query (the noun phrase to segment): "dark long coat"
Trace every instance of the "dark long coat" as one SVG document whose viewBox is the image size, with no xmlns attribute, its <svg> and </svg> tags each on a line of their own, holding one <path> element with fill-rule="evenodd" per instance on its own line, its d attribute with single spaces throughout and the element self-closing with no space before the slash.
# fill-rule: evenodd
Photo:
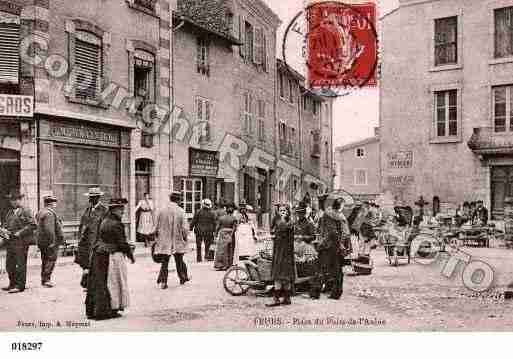
<svg viewBox="0 0 513 359">
<path fill-rule="evenodd" d="M 75 259 L 75 263 L 79 264 L 84 269 L 88 269 L 90 266 L 90 262 L 92 253 L 91 249 L 97 239 L 100 222 L 106 214 L 109 209 L 100 202 L 95 208 L 89 207 L 85 210 L 80 220 L 79 233 L 79 241 L 78 248 Z"/>
<path fill-rule="evenodd" d="M 279 219 L 275 226 L 275 237 L 273 245 L 273 258 L 271 275 L 273 280 L 282 280 L 295 281 L 294 247 L 294 242 L 293 225 L 289 222 Z"/>
<path fill-rule="evenodd" d="M 97 319 L 108 316 L 111 312 L 111 295 L 108 289 L 107 281 L 109 269 L 109 257 L 112 253 L 119 252 L 124 253 L 128 258 L 133 258 L 133 254 L 127 240 L 123 224 L 120 217 L 110 212 L 105 217 L 100 226 L 98 235 L 98 239 L 92 249 L 92 255 L 86 300 L 86 313 L 88 318 L 95 318 Z"/>
</svg>

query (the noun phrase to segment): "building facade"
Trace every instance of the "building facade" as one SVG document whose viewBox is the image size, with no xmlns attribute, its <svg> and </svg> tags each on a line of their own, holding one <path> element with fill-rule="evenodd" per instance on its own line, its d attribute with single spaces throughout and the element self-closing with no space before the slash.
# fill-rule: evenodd
<svg viewBox="0 0 513 359">
<path fill-rule="evenodd" d="M 38 0 L 34 1 L 0 1 L 1 60 L 0 93 L 33 96 L 33 116 L 29 118 L 22 117 L 2 118 L 0 124 L 2 136 L 0 162 L 4 192 L 19 190 L 26 195 L 27 204 L 36 212 L 42 204 L 38 200 L 44 193 L 53 192 L 59 199 L 58 213 L 63 219 L 66 237 L 75 237 L 82 211 L 87 207 L 87 196 L 83 195 L 91 187 L 100 187 L 105 194 L 105 199 L 121 196 L 129 199 L 129 209 L 124 220 L 131 234 L 135 234 L 135 216 L 133 208 L 144 192 L 152 193 L 158 202 L 167 195 L 171 186 L 167 146 L 169 142 L 167 136 L 144 134 L 139 129 L 145 105 L 154 104 L 169 110 L 170 98 L 170 42 L 171 11 L 167 0 L 151 1 L 133 0 L 108 2 L 98 1 L 72 2 L 61 0 Z"/>
<path fill-rule="evenodd" d="M 184 193 L 186 211 L 189 217 L 199 208 L 201 199 L 208 198 L 216 202 L 227 201 L 237 203 L 243 199 L 262 213 L 269 212 L 272 195 L 271 180 L 275 166 L 275 137 L 274 129 L 275 91 L 274 65 L 276 42 L 276 32 L 281 20 L 261 1 L 180 1 L 175 18 L 177 24 L 174 40 L 175 57 L 173 62 L 175 105 L 183 108 L 190 130 L 173 147 L 175 189 Z M 254 149 L 267 152 L 269 161 L 247 161 Z M 210 173 L 196 172 L 195 160 L 209 162 Z M 183 128 L 185 124 L 183 118 L 177 126 Z"/>
<path fill-rule="evenodd" d="M 380 188 L 381 181 L 380 172 L 380 155 L 379 132 L 378 128 L 375 128 L 375 136 L 335 148 L 335 169 L 336 173 L 335 182 L 335 189 L 341 189 L 346 191 L 359 198 L 370 199 L 375 199 L 381 193 Z"/>
<path fill-rule="evenodd" d="M 380 111 L 382 190 L 393 194 L 397 200 L 411 203 L 422 195 L 428 202 L 456 206 L 462 202 L 483 199 L 494 217 L 499 219 L 502 214 L 504 198 L 512 193 L 511 177 L 513 162 L 512 108 L 513 60 L 512 26 L 513 8 L 511 1 L 498 0 L 482 1 L 429 1 L 401 0 L 399 9 L 384 18 L 382 22 L 382 58 L 380 92 Z"/>
</svg>

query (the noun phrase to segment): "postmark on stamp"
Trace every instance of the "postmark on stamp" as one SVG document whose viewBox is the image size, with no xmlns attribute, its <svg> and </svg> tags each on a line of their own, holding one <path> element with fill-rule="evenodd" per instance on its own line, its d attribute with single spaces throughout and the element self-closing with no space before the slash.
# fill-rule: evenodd
<svg viewBox="0 0 513 359">
<path fill-rule="evenodd" d="M 306 67 L 307 79 L 307 84 L 310 89 L 319 90 L 330 89 L 332 94 L 343 95 L 355 88 L 376 86 L 376 76 L 378 45 L 376 27 L 376 4 L 371 2 L 359 4 L 347 4 L 336 1 L 322 1 L 311 4 L 296 16 L 286 29 L 283 47 L 283 58 L 286 63 L 297 54 L 293 37 L 302 36 L 302 45 L 301 56 Z"/>
</svg>

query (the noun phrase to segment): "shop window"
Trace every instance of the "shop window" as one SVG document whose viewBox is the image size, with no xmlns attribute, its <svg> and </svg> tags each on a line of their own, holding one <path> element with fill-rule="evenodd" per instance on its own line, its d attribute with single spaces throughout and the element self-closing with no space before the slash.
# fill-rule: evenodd
<svg viewBox="0 0 513 359">
<path fill-rule="evenodd" d="M 494 51 L 495 58 L 499 58 L 513 56 L 513 7 L 505 7 L 507 8 L 496 9 L 494 12 L 495 40 L 495 53 Z"/>
<path fill-rule="evenodd" d="M 356 169 L 355 171 L 354 180 L 354 184 L 357 185 L 367 185 L 367 171 L 364 169 Z"/>
<path fill-rule="evenodd" d="M 205 37 L 197 37 L 197 72 L 204 75 L 209 76 L 210 74 L 210 70 L 209 47 L 209 40 Z"/>
<path fill-rule="evenodd" d="M 78 99 L 96 101 L 100 93 L 103 74 L 102 47 L 102 39 L 93 34 L 85 31 L 77 31 L 75 42 L 75 68 L 76 72 L 75 83 L 75 97 Z"/>
<path fill-rule="evenodd" d="M 448 90 L 444 91 L 435 91 L 435 116 L 436 136 L 438 137 L 457 136 L 458 132 L 457 98 L 457 90 Z"/>
<path fill-rule="evenodd" d="M 513 131 L 513 88 L 512 84 L 507 86 L 498 86 L 493 88 L 493 108 L 494 128 L 495 132 L 500 132 Z"/>
<path fill-rule="evenodd" d="M 62 199 L 57 209 L 58 213 L 64 221 L 75 221 L 79 219 L 83 211 L 88 206 L 87 197 L 83 195 L 89 187 L 100 187 L 105 193 L 104 201 L 112 197 L 119 196 L 120 191 L 119 184 L 120 171 L 119 168 L 119 153 L 114 150 L 101 149 L 82 146 L 55 145 L 53 149 L 53 191 L 58 198 Z"/>
<path fill-rule="evenodd" d="M 181 182 L 182 202 L 182 207 L 185 211 L 188 218 L 192 218 L 192 217 L 201 207 L 201 202 L 203 198 L 203 181 L 200 179 L 183 178 Z"/>
<path fill-rule="evenodd" d="M 365 153 L 364 148 L 357 148 L 356 151 L 356 157 L 361 158 L 365 156 Z"/>
<path fill-rule="evenodd" d="M 243 112 L 242 117 L 243 133 L 246 135 L 252 135 L 253 133 L 253 100 L 252 95 L 248 93 L 244 93 L 243 96 Z"/>
<path fill-rule="evenodd" d="M 435 66 L 450 64 L 457 64 L 457 16 L 444 18 L 438 19 L 435 20 L 435 50 L 434 48 L 435 56 Z"/>
<path fill-rule="evenodd" d="M 19 69 L 20 65 L 19 54 L 20 32 L 20 25 L 16 23 L 7 23 L 1 22 L 0 27 L 0 83 L 6 83 L 17 84 L 19 80 Z"/>
</svg>

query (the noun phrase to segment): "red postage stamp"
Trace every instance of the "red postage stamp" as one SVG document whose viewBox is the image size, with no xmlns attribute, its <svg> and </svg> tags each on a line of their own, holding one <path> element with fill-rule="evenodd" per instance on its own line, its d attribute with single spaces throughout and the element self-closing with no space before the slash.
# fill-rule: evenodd
<svg viewBox="0 0 513 359">
<path fill-rule="evenodd" d="M 350 5 L 339 2 L 332 1 L 317 3 L 309 6 L 307 10 L 308 33 L 307 40 L 307 63 L 309 84 L 311 88 L 320 88 L 333 87 L 337 88 L 372 86 L 376 86 L 377 44 L 377 35 L 375 27 L 376 19 L 376 7 L 374 3 L 354 4 Z"/>
</svg>

